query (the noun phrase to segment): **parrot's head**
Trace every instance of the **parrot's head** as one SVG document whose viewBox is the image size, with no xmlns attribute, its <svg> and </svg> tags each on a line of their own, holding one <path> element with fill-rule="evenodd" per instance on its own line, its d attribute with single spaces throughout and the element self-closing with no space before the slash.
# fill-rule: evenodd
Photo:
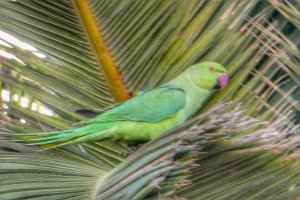
<svg viewBox="0 0 300 200">
<path fill-rule="evenodd" d="M 226 70 L 222 65 L 212 62 L 203 62 L 194 65 L 187 69 L 187 72 L 192 81 L 199 87 L 206 90 L 222 89 L 226 87 L 228 83 L 228 76 L 226 72 Z"/>
</svg>

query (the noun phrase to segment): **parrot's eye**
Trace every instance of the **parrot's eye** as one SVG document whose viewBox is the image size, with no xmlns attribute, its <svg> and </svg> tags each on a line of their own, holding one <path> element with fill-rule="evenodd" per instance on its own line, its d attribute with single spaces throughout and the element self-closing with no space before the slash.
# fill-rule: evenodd
<svg viewBox="0 0 300 200">
<path fill-rule="evenodd" d="M 208 70 L 210 72 L 214 72 L 215 69 L 213 67 L 209 67 Z"/>
</svg>

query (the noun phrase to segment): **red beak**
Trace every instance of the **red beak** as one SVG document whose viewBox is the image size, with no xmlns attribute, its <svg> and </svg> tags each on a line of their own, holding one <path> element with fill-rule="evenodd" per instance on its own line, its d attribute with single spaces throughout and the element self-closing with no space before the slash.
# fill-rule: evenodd
<svg viewBox="0 0 300 200">
<path fill-rule="evenodd" d="M 228 75 L 224 73 L 222 75 L 221 73 L 218 77 L 218 81 L 217 85 L 218 85 L 220 89 L 224 89 L 228 84 Z"/>
</svg>

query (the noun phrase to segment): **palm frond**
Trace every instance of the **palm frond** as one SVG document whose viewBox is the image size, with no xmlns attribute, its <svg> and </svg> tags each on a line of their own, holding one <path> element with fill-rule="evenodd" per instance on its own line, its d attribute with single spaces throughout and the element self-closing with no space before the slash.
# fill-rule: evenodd
<svg viewBox="0 0 300 200">
<path fill-rule="evenodd" d="M 192 169 L 197 158 L 208 141 L 212 141 L 225 136 L 233 135 L 240 131 L 247 129 L 258 122 L 248 117 L 241 117 L 241 112 L 237 109 L 226 114 L 222 114 L 226 108 L 226 104 L 223 105 L 191 121 L 179 128 L 175 129 L 142 147 L 137 153 L 133 154 L 121 164 L 119 163 L 124 160 L 120 154 L 126 150 L 119 147 L 119 151 L 110 145 L 108 146 L 116 151 L 114 156 L 109 149 L 105 149 L 105 143 L 100 146 L 96 144 L 86 145 L 81 146 L 82 150 L 75 147 L 69 147 L 47 151 L 40 151 L 20 145 L 1 143 L 1 163 L 0 170 L 4 175 L 1 182 L 7 186 L 2 188 L 1 193 L 1 198 L 7 199 L 26 198 L 42 198 L 50 195 L 52 199 L 72 198 L 88 198 L 103 199 L 131 199 L 154 198 L 160 196 L 174 196 L 177 188 L 187 184 L 188 172 Z M 119 166 L 113 170 L 111 169 L 117 165 Z M 99 147 L 104 148 L 101 152 Z M 20 188 L 23 184 L 25 188 Z M 73 185 L 78 182 L 81 184 Z"/>
<path fill-rule="evenodd" d="M 269 125 L 257 124 L 233 108 L 237 105 L 229 105 L 230 114 L 211 111 L 172 131 L 144 146 L 126 160 L 124 156 L 129 150 L 123 145 L 107 141 L 98 143 L 86 144 L 48 151 L 40 151 L 14 143 L 0 141 L 0 197 L 6 199 L 90 199 L 141 199 L 174 198 L 199 199 L 292 199 L 299 197 L 299 133 L 300 107 L 299 32 L 299 5 L 297 1 L 260 0 L 248 1 L 237 0 L 227 1 L 190 0 L 186 1 L 155 0 L 151 1 L 119 0 L 83 1 L 55 0 L 41 1 L 31 0 L 13 1 L 5 0 L 0 2 L 0 29 L 31 45 L 23 48 L 14 43 L 0 40 L 0 49 L 7 57 L 0 56 L 1 75 L 1 89 L 10 92 L 10 101 L 5 102 L 0 124 L 11 131 L 26 132 L 45 130 L 63 129 L 83 118 L 75 113 L 75 109 L 105 107 L 128 98 L 131 93 L 152 88 L 172 78 L 194 63 L 207 60 L 218 62 L 226 66 L 231 78 L 229 86 L 223 91 L 215 94 L 200 111 L 204 113 L 225 101 L 241 102 L 247 115 L 253 116 L 262 121 L 269 120 Z M 53 117 L 46 116 L 32 109 L 34 105 L 45 106 L 53 111 Z M 22 106 L 21 97 L 28 99 L 28 106 Z M 278 120 L 286 122 L 282 127 L 277 124 Z M 23 125 L 20 120 L 27 121 Z"/>
</svg>

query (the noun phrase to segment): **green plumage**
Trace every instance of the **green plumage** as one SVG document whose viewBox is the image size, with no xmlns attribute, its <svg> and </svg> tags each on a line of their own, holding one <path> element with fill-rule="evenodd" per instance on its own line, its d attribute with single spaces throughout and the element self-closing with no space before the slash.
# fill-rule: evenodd
<svg viewBox="0 0 300 200">
<path fill-rule="evenodd" d="M 46 148 L 55 147 L 82 142 L 97 141 L 105 139 L 109 139 L 131 143 L 143 142 L 153 139 L 163 132 L 183 123 L 197 111 L 207 99 L 213 91 L 215 86 L 219 83 L 219 76 L 226 73 L 225 68 L 218 64 L 210 62 L 206 62 L 193 65 L 175 79 L 161 86 L 141 94 L 116 107 L 101 114 L 93 118 L 88 119 L 78 123 L 85 125 L 75 129 L 54 132 L 23 134 L 23 139 L 28 141 L 32 144 L 37 145 L 42 145 Z"/>
</svg>

